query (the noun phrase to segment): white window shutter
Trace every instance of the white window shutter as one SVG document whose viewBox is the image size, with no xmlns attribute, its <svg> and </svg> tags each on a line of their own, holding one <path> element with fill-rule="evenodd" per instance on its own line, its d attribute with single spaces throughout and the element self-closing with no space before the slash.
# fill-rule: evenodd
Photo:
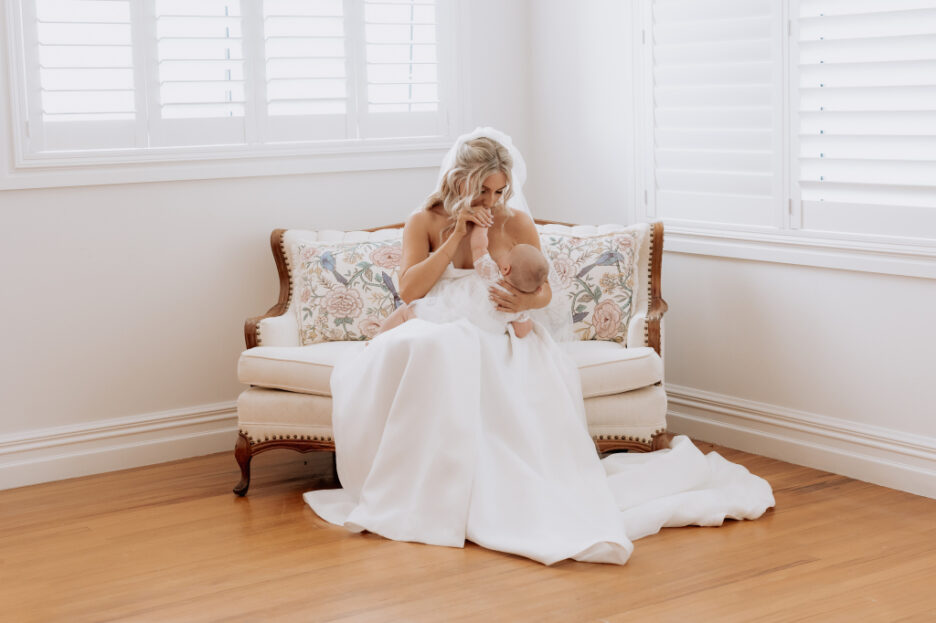
<svg viewBox="0 0 936 623">
<path fill-rule="evenodd" d="M 800 0 L 798 7 L 798 124 L 796 157 L 803 229 L 814 231 L 936 239 L 936 0 Z"/>
<path fill-rule="evenodd" d="M 23 7 L 23 27 L 25 42 L 26 85 L 29 97 L 27 103 L 30 126 L 29 152 L 54 152 L 81 149 L 131 147 L 135 145 L 138 114 L 136 107 L 131 31 L 130 4 L 128 0 L 91 1 L 61 0 L 37 0 Z"/>
<path fill-rule="evenodd" d="M 651 0 L 646 23 L 644 50 L 647 84 L 647 108 L 650 112 L 648 146 L 653 156 L 651 165 L 647 168 L 647 216 L 675 221 L 717 223 L 728 226 L 776 228 L 782 196 L 782 61 L 780 45 L 780 3 L 775 0 Z"/>
<path fill-rule="evenodd" d="M 156 49 L 155 93 L 159 95 L 151 100 L 150 130 L 152 146 L 203 145 L 242 143 L 246 141 L 246 90 L 243 31 L 240 0 L 155 0 L 154 9 Z"/>
<path fill-rule="evenodd" d="M 441 4 L 431 0 L 364 0 L 364 46 L 365 74 L 360 83 L 359 109 L 361 136 L 367 138 L 401 136 L 438 135 L 444 133 L 445 111 L 441 95 L 443 91 L 439 81 L 440 45 L 437 36 Z"/>
<path fill-rule="evenodd" d="M 263 0 L 263 17 L 265 96 L 264 101 L 266 117 L 264 135 L 272 142 L 354 138 L 354 133 L 348 117 L 353 114 L 353 101 L 349 96 L 349 75 L 353 69 L 349 64 L 345 31 L 345 9 L 343 0 Z"/>
<path fill-rule="evenodd" d="M 361 143 L 384 146 L 390 142 L 369 139 L 436 139 L 449 133 L 449 108 L 455 100 L 454 21 L 445 0 L 13 0 L 12 61 L 17 127 L 17 157 L 57 163 L 60 158 L 148 159 L 193 154 L 200 158 L 257 151 L 272 155 L 284 153 L 283 143 L 297 143 L 286 150 L 355 152 Z M 446 34 L 444 42 L 436 40 L 440 24 Z"/>
</svg>

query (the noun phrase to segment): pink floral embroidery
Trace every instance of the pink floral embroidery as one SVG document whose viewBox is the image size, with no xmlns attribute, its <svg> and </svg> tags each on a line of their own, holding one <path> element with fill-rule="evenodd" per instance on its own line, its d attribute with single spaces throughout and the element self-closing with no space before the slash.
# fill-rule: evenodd
<svg viewBox="0 0 936 623">
<path fill-rule="evenodd" d="M 596 331 L 596 336 L 598 339 L 607 340 L 613 339 L 618 332 L 623 315 L 620 306 L 611 300 L 604 300 L 595 307 L 592 316 L 592 322 Z"/>
<path fill-rule="evenodd" d="M 565 288 L 569 287 L 575 274 L 575 267 L 568 255 L 561 254 L 552 259 L 552 264 L 559 278 L 561 285 Z"/>
<path fill-rule="evenodd" d="M 400 266 L 402 257 L 402 250 L 401 246 L 393 245 L 387 245 L 376 248 L 370 255 L 370 260 L 376 265 L 386 269 L 394 269 Z"/>
<path fill-rule="evenodd" d="M 340 285 L 334 287 L 324 298 L 323 305 L 327 312 L 337 318 L 354 318 L 360 315 L 363 308 L 363 302 L 360 294 L 355 290 Z"/>
</svg>

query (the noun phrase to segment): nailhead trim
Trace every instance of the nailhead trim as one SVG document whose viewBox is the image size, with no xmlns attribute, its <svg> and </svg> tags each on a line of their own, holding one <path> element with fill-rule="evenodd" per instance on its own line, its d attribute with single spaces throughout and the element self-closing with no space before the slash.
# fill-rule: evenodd
<svg viewBox="0 0 936 623">
<path fill-rule="evenodd" d="M 291 258 L 287 252 L 286 241 L 288 230 L 281 235 L 280 246 L 281 252 L 284 258 L 284 262 L 287 270 L 288 282 L 289 287 L 288 292 L 286 306 L 288 310 L 291 303 L 292 297 L 293 286 L 292 273 Z M 318 232 L 316 232 L 316 237 L 318 236 Z"/>
<path fill-rule="evenodd" d="M 647 279 L 647 299 L 646 312 L 644 318 L 644 346 L 649 346 L 649 318 L 648 320 L 649 311 L 653 302 L 652 297 L 652 274 L 654 254 L 654 227 L 651 222 L 649 230 L 649 245 Z"/>
<path fill-rule="evenodd" d="M 265 442 L 284 440 L 282 441 L 296 440 L 311 441 L 334 442 L 333 437 L 324 435 L 305 435 L 295 434 L 266 436 L 262 438 L 254 438 L 242 429 L 238 431 L 247 438 L 250 445 L 254 445 Z"/>
<path fill-rule="evenodd" d="M 600 434 L 592 438 L 600 441 L 607 440 L 609 441 L 614 440 L 638 442 L 645 444 L 652 444 L 653 440 L 652 438 L 643 438 L 635 436 L 619 435 L 608 435 Z M 654 436 L 666 431 L 665 427 L 654 431 Z"/>
<path fill-rule="evenodd" d="M 291 434 L 293 435 L 276 435 L 265 437 L 261 439 L 256 439 L 243 430 L 238 431 L 246 437 L 250 445 L 264 442 L 282 440 L 294 440 L 313 441 L 334 442 L 333 437 L 329 436 Z M 644 438 L 635 436 L 619 435 L 608 435 L 600 434 L 592 438 L 602 441 L 606 440 L 610 441 L 613 440 L 630 441 L 644 443 L 652 443 L 652 438 Z M 666 428 L 661 428 L 654 431 L 653 435 L 657 435 L 665 432 Z"/>
</svg>

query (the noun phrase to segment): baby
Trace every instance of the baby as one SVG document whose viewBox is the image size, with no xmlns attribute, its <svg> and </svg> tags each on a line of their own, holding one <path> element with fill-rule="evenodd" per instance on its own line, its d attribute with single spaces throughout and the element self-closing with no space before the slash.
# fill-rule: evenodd
<svg viewBox="0 0 936 623">
<path fill-rule="evenodd" d="M 488 253 L 488 228 L 475 225 L 470 236 L 470 243 L 475 274 L 488 284 L 496 285 L 501 277 L 514 287 L 525 293 L 535 292 L 547 279 L 549 267 L 546 258 L 536 247 L 526 244 L 516 244 L 506 255 L 500 267 Z M 383 333 L 415 317 L 419 317 L 419 301 L 415 301 L 411 304 L 402 303 L 381 325 L 379 333 Z M 504 319 L 513 326 L 515 335 L 519 338 L 525 337 L 531 331 L 533 323 L 526 312 L 508 313 L 498 312 L 488 306 L 488 313 L 502 314 Z"/>
</svg>

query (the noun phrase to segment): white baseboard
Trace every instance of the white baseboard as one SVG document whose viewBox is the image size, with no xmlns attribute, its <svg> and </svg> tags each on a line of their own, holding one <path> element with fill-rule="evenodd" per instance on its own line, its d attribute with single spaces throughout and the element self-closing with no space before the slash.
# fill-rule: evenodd
<svg viewBox="0 0 936 623">
<path fill-rule="evenodd" d="M 843 475 L 864 481 L 936 499 L 936 438 L 912 434 L 877 426 L 868 425 L 667 383 L 668 408 L 667 419 L 669 432 L 685 434 L 696 440 L 711 442 L 752 453 Z"/>
<path fill-rule="evenodd" d="M 699 390 L 667 383 L 669 432 L 686 434 L 696 440 L 712 442 L 757 454 L 834 473 L 936 499 L 936 439 Z M 0 437 L 0 490 L 232 450 L 238 433 L 235 402 L 205 405 L 86 424 L 35 430 Z"/>
<path fill-rule="evenodd" d="M 86 475 L 136 467 L 229 450 L 233 450 L 237 435 L 236 402 L 204 405 L 84 424 L 27 431 L 19 434 L 0 436 L 0 490 Z"/>
</svg>

